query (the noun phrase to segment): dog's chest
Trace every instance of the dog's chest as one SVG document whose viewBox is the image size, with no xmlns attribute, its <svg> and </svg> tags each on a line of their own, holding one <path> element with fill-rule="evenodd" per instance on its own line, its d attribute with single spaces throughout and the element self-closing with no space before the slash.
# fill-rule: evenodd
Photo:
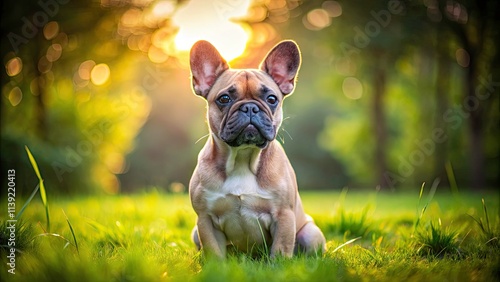
<svg viewBox="0 0 500 282">
<path fill-rule="evenodd" d="M 273 201 L 273 195 L 259 186 L 255 175 L 248 170 L 237 171 L 228 177 L 220 188 L 205 191 L 206 200 L 208 209 L 215 227 L 224 232 L 229 242 L 236 245 L 245 245 L 252 241 L 257 244 L 263 240 L 263 236 L 269 233 L 271 222 L 271 213 Z M 239 247 L 244 248 L 244 246 Z"/>
</svg>

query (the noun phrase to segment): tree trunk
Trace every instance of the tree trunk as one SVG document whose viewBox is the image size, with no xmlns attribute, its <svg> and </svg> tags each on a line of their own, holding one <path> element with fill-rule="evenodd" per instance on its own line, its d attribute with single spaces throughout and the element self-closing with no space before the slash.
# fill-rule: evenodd
<svg viewBox="0 0 500 282">
<path fill-rule="evenodd" d="M 448 44 L 438 51 L 436 81 L 435 89 L 436 89 L 435 95 L 436 103 L 435 128 L 440 128 L 444 130 L 446 127 L 443 117 L 445 113 L 449 108 L 449 103 L 448 98 L 450 78 L 449 79 L 450 69 L 450 63 L 447 55 L 449 52 Z M 436 142 L 435 147 L 434 170 L 434 176 L 439 177 L 444 185 L 448 184 L 446 170 L 445 168 L 447 160 L 447 142 Z"/>
<path fill-rule="evenodd" d="M 387 129 L 385 117 L 384 102 L 384 97 L 386 89 L 386 72 L 383 67 L 384 63 L 384 59 L 377 53 L 378 58 L 376 61 L 373 77 L 374 81 L 373 82 L 374 91 L 373 98 L 373 125 L 375 136 L 375 140 L 376 144 L 375 149 L 375 161 L 374 166 L 376 173 L 376 183 L 382 188 L 389 187 L 384 175 L 387 171 L 386 149 L 387 137 Z"/>
<path fill-rule="evenodd" d="M 33 61 L 34 73 L 36 74 L 37 84 L 37 92 L 35 98 L 34 112 L 35 122 L 35 131 L 37 135 L 40 139 L 45 141 L 47 138 L 47 114 L 46 107 L 44 103 L 46 92 L 46 88 L 48 83 L 46 75 L 40 72 L 38 66 L 40 58 L 44 55 L 44 49 L 42 48 L 44 39 L 43 37 L 43 33 L 39 32 L 36 39 L 38 43 L 37 48 L 39 50 L 34 50 L 32 59 Z"/>
<path fill-rule="evenodd" d="M 483 188 L 485 183 L 484 164 L 485 160 L 483 144 L 483 121 L 482 116 L 483 112 L 481 104 L 475 93 L 475 88 L 477 80 L 476 55 L 471 50 L 467 50 L 470 56 L 470 64 L 467 70 L 465 85 L 465 103 L 464 101 L 465 110 L 470 113 L 469 119 L 470 149 L 469 148 L 470 159 L 471 187 L 476 190 Z"/>
<path fill-rule="evenodd" d="M 494 16 L 496 11 L 494 5 L 490 5 L 488 1 L 472 1 L 470 7 L 468 7 L 469 21 L 474 23 L 467 26 L 451 20 L 447 22 L 450 29 L 455 35 L 464 49 L 468 52 L 470 60 L 465 79 L 464 104 L 464 111 L 468 113 L 469 133 L 469 154 L 471 187 L 476 190 L 484 187 L 485 183 L 484 162 L 485 162 L 484 147 L 484 133 L 483 106 L 478 99 L 475 92 L 476 83 L 478 82 L 480 56 L 484 51 L 484 45 L 489 23 L 489 17 Z M 441 0 L 439 5 L 442 11 L 446 11 L 447 7 L 449 1 Z"/>
</svg>

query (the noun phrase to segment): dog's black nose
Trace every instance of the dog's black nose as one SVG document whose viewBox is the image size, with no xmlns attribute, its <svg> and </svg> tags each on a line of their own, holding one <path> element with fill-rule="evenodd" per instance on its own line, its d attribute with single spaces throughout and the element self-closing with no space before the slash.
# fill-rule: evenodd
<svg viewBox="0 0 500 282">
<path fill-rule="evenodd" d="M 259 112 L 260 110 L 258 106 L 256 104 L 252 103 L 246 103 L 240 107 L 240 110 L 245 113 L 254 113 L 254 114 Z"/>
</svg>

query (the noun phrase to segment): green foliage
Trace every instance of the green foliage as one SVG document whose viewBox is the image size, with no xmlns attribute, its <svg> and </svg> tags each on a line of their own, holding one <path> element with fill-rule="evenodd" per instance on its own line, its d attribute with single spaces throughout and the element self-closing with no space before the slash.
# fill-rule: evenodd
<svg viewBox="0 0 500 282">
<path fill-rule="evenodd" d="M 78 244 L 76 237 L 75 232 L 71 223 L 69 219 L 64 211 L 65 210 L 62 210 L 64 215 L 66 219 L 66 221 L 70 229 L 72 237 L 73 237 L 74 246 L 75 246 L 77 252 L 79 253 L 79 249 Z"/>
<path fill-rule="evenodd" d="M 480 38 L 486 42 L 492 42 L 496 23 L 491 8 L 499 6 L 490 2 L 482 6 L 473 1 L 463 1 L 459 4 L 469 17 L 467 21 L 458 23 L 453 18 L 441 17 L 433 20 L 431 10 L 440 15 L 446 14 L 447 1 L 441 1 L 432 9 L 424 2 L 358 1 L 347 1 L 337 2 L 341 8 L 341 15 L 334 17 L 326 27 L 311 30 L 305 23 L 319 9 L 328 9 L 324 1 L 306 1 L 301 7 L 302 15 L 291 17 L 291 30 L 283 29 L 287 36 L 297 37 L 303 48 L 304 63 L 302 71 L 308 73 L 305 80 L 314 82 L 306 88 L 311 89 L 321 97 L 316 99 L 318 109 L 326 102 L 331 109 L 325 117 L 324 129 L 319 136 L 319 144 L 340 162 L 351 186 L 360 185 L 377 185 L 383 173 L 390 173 L 391 180 L 385 187 L 409 189 L 422 182 L 439 177 L 444 180 L 448 174 L 449 182 L 442 183 L 453 188 L 471 182 L 470 170 L 479 166 L 484 168 L 473 173 L 479 176 L 483 173 L 489 185 L 496 186 L 499 167 L 496 157 L 500 146 L 494 140 L 498 134 L 498 111 L 491 110 L 498 105 L 498 95 L 492 94 L 499 89 L 490 88 L 478 108 L 469 109 L 466 100 L 481 93 L 468 93 L 466 83 L 481 88 L 480 77 L 493 76 L 498 80 L 499 74 L 493 63 L 500 53 L 483 45 L 469 42 L 469 38 Z M 489 130 L 482 132 L 484 148 L 470 145 L 475 136 L 471 133 L 480 124 Z M 459 51 L 467 49 L 468 66 L 460 65 Z M 483 154 L 487 157 L 482 166 L 472 162 L 475 156 Z M 391 12 L 390 4 L 401 3 L 402 13 Z M 311 96 L 303 97 L 297 95 L 298 103 L 303 104 Z M 381 102 L 376 106 L 376 89 L 380 90 Z M 453 163 L 456 176 L 450 175 L 448 164 Z M 443 138 L 435 138 L 434 133 L 442 130 Z M 355 87 L 346 82 L 354 80 L 360 83 Z M 473 75 L 470 70 L 481 69 Z M 376 155 L 376 150 L 380 150 L 382 157 Z"/>
<path fill-rule="evenodd" d="M 422 198 L 424 192 L 425 182 L 424 183 L 423 182 L 420 190 L 419 197 L 417 207 L 417 217 L 414 224 L 414 228 L 413 233 L 418 228 L 421 221 L 427 208 L 431 202 L 436 192 L 439 181 L 435 180 L 432 185 L 430 190 L 429 193 L 427 201 L 422 209 L 419 214 L 418 208 L 419 209 Z"/>
<path fill-rule="evenodd" d="M 485 202 L 483 197 L 482 202 L 484 220 L 482 217 L 476 218 L 470 215 L 472 219 L 476 222 L 482 233 L 483 237 L 484 244 L 488 246 L 492 246 L 496 248 L 500 248 L 500 222 L 497 216 L 495 222 L 490 222 L 490 221 L 487 209 Z"/>
<path fill-rule="evenodd" d="M 423 231 L 417 232 L 416 237 L 417 243 L 419 246 L 417 252 L 419 255 L 441 257 L 448 255 L 460 255 L 459 244 L 458 246 L 457 237 L 459 234 L 457 231 L 442 227 L 441 221 L 439 218 L 438 225 L 435 225 L 432 221 L 428 228 Z"/>
<path fill-rule="evenodd" d="M 348 189 L 344 188 L 341 193 L 337 209 L 336 210 L 334 219 L 327 221 L 325 225 L 326 232 L 331 232 L 332 234 L 341 235 L 347 240 L 349 238 L 363 238 L 372 233 L 377 232 L 370 221 L 371 205 L 369 204 L 363 207 L 361 211 L 355 211 L 347 210 L 346 206 L 346 198 L 348 193 Z"/>
<path fill-rule="evenodd" d="M 428 199 L 426 203 L 419 214 L 418 213 L 416 218 L 412 233 L 412 237 L 414 237 L 417 245 L 417 254 L 425 256 L 443 257 L 447 255 L 460 255 L 459 244 L 458 246 L 457 237 L 459 236 L 459 232 L 450 228 L 452 227 L 443 228 L 442 223 L 439 217 L 437 226 L 432 220 L 427 226 L 421 226 L 422 219 L 427 209 L 435 194 L 439 181 L 434 181 L 434 182 L 429 192 Z M 417 214 L 424 191 L 425 181 L 422 185 L 420 190 L 417 208 Z"/>
<path fill-rule="evenodd" d="M 370 224 L 367 219 L 369 208 L 367 205 L 360 213 L 347 213 L 346 211 L 342 210 L 339 211 L 340 215 L 340 220 L 338 224 L 338 232 L 342 234 L 347 237 L 363 237 L 369 232 L 370 228 Z"/>
<path fill-rule="evenodd" d="M 145 84 L 137 83 L 134 77 L 136 70 L 132 70 L 140 56 L 129 57 L 128 47 L 115 38 L 119 16 L 125 11 L 121 9 L 105 11 L 87 0 L 49 6 L 57 10 L 48 20 L 57 27 L 53 38 L 47 38 L 44 27 L 35 28 L 36 36 L 30 37 L 25 44 L 20 44 L 18 52 L 12 52 L 12 44 L 7 40 L 2 41 L 1 48 L 4 65 L 11 59 L 16 59 L 20 62 L 19 73 L 11 77 L 2 72 L 2 115 L 1 132 L 2 167 L 14 168 L 19 173 L 26 172 L 30 162 L 25 156 L 23 145 L 28 145 L 37 159 L 39 170 L 44 176 L 44 185 L 55 191 L 66 193 L 105 191 L 111 193 L 117 192 L 118 184 L 115 174 L 120 173 L 124 166 L 123 161 L 125 154 L 132 149 L 132 140 L 148 114 L 149 101 L 145 94 Z M 30 20 L 42 8 L 38 3 L 24 1 L 16 9 L 9 4 L 5 9 L 7 17 L 2 17 L 2 27 L 6 23 L 5 31 L 23 35 L 21 17 Z M 101 64 L 108 65 L 111 71 L 104 84 L 92 83 L 90 77 L 92 67 Z M 30 177 L 18 177 L 17 193 L 24 194 L 32 192 L 23 190 L 32 186 Z M 48 65 L 43 63 L 46 58 L 55 45 L 60 53 Z M 18 90 L 19 101 L 12 103 L 10 93 L 14 89 Z M 42 70 L 41 65 L 48 67 Z"/>
<path fill-rule="evenodd" d="M 25 196 L 32 192 L 32 188 L 35 180 L 38 180 L 25 150 L 24 146 L 27 145 L 35 156 L 37 156 L 37 163 L 41 172 L 44 177 L 44 185 L 49 192 L 58 192 L 68 194 L 96 192 L 101 191 L 100 187 L 92 177 L 90 177 L 92 168 L 91 163 L 92 158 L 81 158 L 79 163 L 69 163 L 75 167 L 66 166 L 66 170 L 62 170 L 58 177 L 57 170 L 60 164 L 66 164 L 70 155 L 73 157 L 73 153 L 69 153 L 69 147 L 63 147 L 30 137 L 26 136 L 15 130 L 6 129 L 2 131 L 2 141 L 0 144 L 2 152 L 9 152 L 1 156 L 3 167 L 7 167 L 14 168 L 18 174 L 24 177 L 16 177 L 16 192 Z M 69 135 L 78 128 L 68 128 L 65 132 Z M 75 139 L 76 143 L 83 139 Z"/>
<path fill-rule="evenodd" d="M 375 178 L 374 170 L 369 168 L 371 160 L 373 162 L 372 152 L 375 146 L 371 137 L 371 130 L 368 118 L 351 112 L 350 114 L 346 114 L 339 117 L 331 117 L 326 119 L 324 132 L 320 136 L 320 143 L 323 148 L 332 152 L 334 156 L 344 163 L 348 161 L 350 165 L 346 167 L 347 172 L 350 177 L 355 177 L 357 181 L 364 182 L 370 182 Z M 357 110 L 364 111 L 356 106 Z"/>
<path fill-rule="evenodd" d="M 34 230 L 31 224 L 25 220 L 18 220 L 15 223 L 15 246 L 9 246 L 9 238 L 11 238 L 11 229 L 7 229 L 13 225 L 5 220 L 0 220 L 0 252 L 2 255 L 9 253 L 11 248 L 14 247 L 17 254 L 24 253 L 22 252 L 32 250 L 33 244 Z"/>
<path fill-rule="evenodd" d="M 34 197 L 38 191 L 40 186 L 38 185 L 37 185 L 31 194 L 25 202 L 22 207 L 16 215 L 16 219 L 17 221 L 21 217 L 25 210 L 29 205 Z"/>
<path fill-rule="evenodd" d="M 40 194 L 42 202 L 45 208 L 47 232 L 50 232 L 50 218 L 49 209 L 44 182 L 39 170 L 38 165 L 35 159 L 27 146 L 25 146 L 25 148 L 29 158 L 31 164 L 39 181 L 39 182 L 38 186 L 40 190 Z"/>
</svg>

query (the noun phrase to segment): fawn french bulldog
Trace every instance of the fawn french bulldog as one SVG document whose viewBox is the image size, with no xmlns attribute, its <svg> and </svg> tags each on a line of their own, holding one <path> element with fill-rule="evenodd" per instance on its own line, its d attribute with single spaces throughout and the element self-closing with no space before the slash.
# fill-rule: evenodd
<svg viewBox="0 0 500 282">
<path fill-rule="evenodd" d="M 198 216 L 196 225 L 192 234 L 192 238 L 198 248 L 203 250 L 206 255 L 225 258 L 228 247 L 252 254 L 260 247 L 266 246 L 270 251 L 271 257 L 280 256 L 289 257 L 298 252 L 309 254 L 326 251 L 325 239 L 321 231 L 304 211 L 299 194 L 294 171 L 282 147 L 275 137 L 283 119 L 282 107 L 284 98 L 293 92 L 301 60 L 300 50 L 294 41 L 284 41 L 275 46 L 261 63 L 259 69 L 231 69 L 216 49 L 208 41 L 199 41 L 193 45 L 190 54 L 190 62 L 193 91 L 208 101 L 207 118 L 210 132 L 207 142 L 199 154 L 198 161 L 189 185 L 190 198 L 194 209 Z"/>
</svg>

